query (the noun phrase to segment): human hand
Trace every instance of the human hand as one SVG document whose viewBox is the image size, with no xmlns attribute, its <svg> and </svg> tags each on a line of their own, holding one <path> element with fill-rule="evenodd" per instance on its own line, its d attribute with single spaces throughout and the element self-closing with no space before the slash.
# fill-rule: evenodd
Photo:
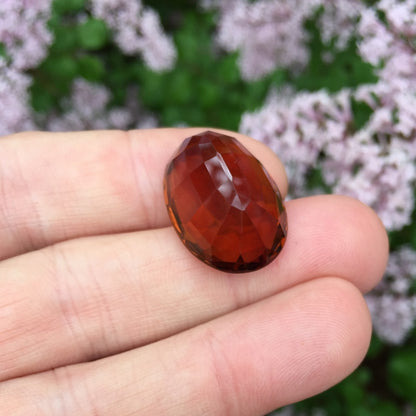
<svg viewBox="0 0 416 416">
<path fill-rule="evenodd" d="M 384 228 L 371 210 L 355 200 L 339 196 L 318 196 L 286 202 L 289 230 L 286 245 L 276 260 L 262 270 L 244 275 L 228 275 L 206 266 L 187 251 L 170 225 L 164 203 L 162 182 L 165 165 L 182 140 L 202 129 L 156 129 L 125 133 L 105 131 L 78 133 L 26 133 L 0 138 L 0 414 L 18 416 L 237 415 L 262 415 L 280 406 L 300 400 L 325 390 L 349 374 L 362 360 L 370 340 L 371 322 L 362 293 L 372 288 L 381 277 L 387 260 L 388 244 Z M 285 195 L 287 184 L 283 166 L 272 152 L 260 143 L 233 133 L 262 162 Z"/>
</svg>

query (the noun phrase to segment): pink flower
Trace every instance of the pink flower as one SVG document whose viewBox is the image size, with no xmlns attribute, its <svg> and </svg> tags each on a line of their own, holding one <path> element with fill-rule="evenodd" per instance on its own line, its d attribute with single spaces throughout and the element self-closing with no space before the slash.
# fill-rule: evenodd
<svg viewBox="0 0 416 416">
<path fill-rule="evenodd" d="M 318 22 L 324 42 L 331 43 L 334 39 L 336 46 L 340 49 L 345 48 L 353 33 L 354 26 L 365 7 L 360 0 L 283 0 L 259 0 L 252 2 L 241 0 L 215 1 L 202 1 L 204 7 L 215 8 L 219 9 L 219 19 L 217 39 L 218 44 L 227 51 L 239 51 L 240 55 L 239 65 L 242 76 L 248 80 L 257 79 L 273 71 L 278 67 L 282 67 L 297 71 L 301 70 L 308 63 L 309 55 L 307 43 L 308 35 L 304 28 L 306 20 L 313 17 L 319 7 L 324 6 Z"/>
<path fill-rule="evenodd" d="M 18 131 L 29 130 L 34 129 L 34 124 L 32 120 L 32 113 L 28 103 L 29 99 L 27 89 L 31 83 L 30 78 L 14 68 L 7 65 L 4 59 L 0 57 L 0 136 L 11 134 Z"/>
<path fill-rule="evenodd" d="M 53 131 L 71 131 L 101 129 L 114 129 L 145 128 L 156 127 L 156 120 L 150 114 L 139 107 L 136 94 L 132 94 L 128 97 L 124 107 L 108 108 L 108 105 L 111 98 L 111 93 L 106 87 L 88 82 L 82 79 L 76 79 L 73 84 L 71 97 L 62 103 L 65 108 L 64 114 L 51 113 L 41 122 L 46 130 Z"/>
<path fill-rule="evenodd" d="M 35 67 L 40 63 L 45 56 L 49 45 L 52 41 L 52 36 L 46 25 L 50 15 L 51 0 L 2 0 L 0 3 L 0 42 L 6 46 L 7 53 L 10 57 L 15 68 L 23 70 Z"/>
<path fill-rule="evenodd" d="M 141 55 L 148 67 L 156 71 L 161 71 L 173 68 L 176 58 L 176 50 L 172 41 L 163 31 L 159 18 L 155 11 L 149 8 L 144 8 L 141 1 L 125 0 L 92 0 L 92 12 L 96 17 L 104 20 L 113 32 L 114 40 L 123 52 L 129 55 Z"/>
<path fill-rule="evenodd" d="M 245 79 L 256 79 L 272 71 L 278 66 L 299 69 L 306 65 L 309 55 L 305 42 L 307 37 L 303 27 L 305 15 L 309 10 L 302 6 L 303 1 L 297 0 L 261 0 L 251 3 L 244 0 L 236 0 L 228 3 L 221 11 L 218 29 L 217 40 L 220 46 L 229 51 L 240 50 L 240 67 L 242 75 Z"/>
<path fill-rule="evenodd" d="M 414 281 L 416 274 L 416 252 L 408 247 L 402 247 L 401 249 L 391 254 L 384 279 L 366 298 L 372 316 L 374 328 L 378 336 L 385 341 L 394 344 L 399 344 L 403 342 L 415 323 L 416 317 L 416 296 L 410 294 L 410 289 Z"/>
</svg>

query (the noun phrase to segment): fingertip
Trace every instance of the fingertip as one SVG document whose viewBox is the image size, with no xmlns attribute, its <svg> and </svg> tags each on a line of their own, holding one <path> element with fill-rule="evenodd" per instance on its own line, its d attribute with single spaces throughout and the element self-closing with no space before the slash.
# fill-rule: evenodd
<svg viewBox="0 0 416 416">
<path fill-rule="evenodd" d="M 239 409 L 234 414 L 241 414 L 241 409 L 247 409 L 247 414 L 264 414 L 276 408 L 308 398 L 329 388 L 342 380 L 357 368 L 367 352 L 371 336 L 371 319 L 362 293 L 352 284 L 339 277 L 327 277 L 300 284 L 286 291 L 243 309 L 230 316 L 235 318 L 221 328 L 217 328 L 214 344 L 216 374 L 221 386 L 227 386 L 227 391 L 237 392 L 238 397 L 229 400 Z M 233 374 L 246 374 L 247 377 L 235 379 Z"/>
<path fill-rule="evenodd" d="M 287 204 L 288 220 L 290 228 L 285 248 L 280 256 L 279 267 L 283 273 L 290 271 L 296 266 L 297 270 L 308 270 L 309 277 L 339 276 L 353 283 L 363 292 L 371 290 L 380 280 L 383 275 L 388 258 L 388 241 L 386 231 L 381 222 L 373 210 L 359 201 L 350 197 L 338 195 L 320 195 L 289 201 Z"/>
<path fill-rule="evenodd" d="M 374 255 L 374 259 L 378 258 L 378 262 L 373 264 L 374 270 L 374 274 L 380 278 L 374 282 L 373 285 L 377 284 L 383 275 L 385 271 L 389 257 L 389 241 L 387 231 L 379 216 L 377 214 L 372 208 L 356 199 L 344 196 L 345 197 L 339 197 L 350 201 L 351 205 L 357 205 L 357 209 L 360 209 L 361 213 L 360 218 L 361 223 L 364 229 L 368 230 L 368 233 L 373 236 L 373 240 L 374 244 L 372 248 Z"/>
<path fill-rule="evenodd" d="M 314 288 L 319 294 L 322 302 L 315 302 L 321 305 L 322 311 L 320 312 L 325 318 L 326 325 L 319 328 L 315 335 L 316 342 L 320 344 L 318 348 L 321 352 L 326 368 L 331 369 L 331 376 L 324 382 L 334 384 L 340 381 L 349 374 L 359 365 L 366 355 L 370 343 L 372 330 L 371 317 L 366 302 L 359 289 L 350 282 L 338 277 L 328 277 L 317 280 Z"/>
<path fill-rule="evenodd" d="M 362 291 L 367 292 L 373 288 L 379 282 L 383 275 L 386 267 L 389 255 L 389 243 L 386 230 L 380 219 L 372 208 L 358 200 L 347 196 L 339 195 L 335 195 L 336 203 L 342 207 L 345 222 L 349 227 L 344 226 L 345 232 L 345 237 L 350 248 L 354 253 L 357 263 L 362 266 Z"/>
<path fill-rule="evenodd" d="M 371 318 L 365 301 L 361 293 L 353 284 L 339 277 L 327 277 L 305 283 L 289 290 L 286 301 L 290 306 L 280 305 L 280 320 L 284 322 L 280 327 L 280 331 L 286 334 L 286 340 L 280 339 L 274 346 L 270 343 L 269 348 L 280 348 L 282 356 L 274 362 L 280 365 L 279 371 L 275 371 L 272 377 L 275 381 L 270 387 L 271 408 L 286 405 L 316 395 L 341 381 L 355 370 L 363 360 L 368 350 L 371 337 Z M 277 399 L 280 390 L 282 400 Z M 286 386 L 281 388 L 277 391 L 278 386 Z"/>
</svg>

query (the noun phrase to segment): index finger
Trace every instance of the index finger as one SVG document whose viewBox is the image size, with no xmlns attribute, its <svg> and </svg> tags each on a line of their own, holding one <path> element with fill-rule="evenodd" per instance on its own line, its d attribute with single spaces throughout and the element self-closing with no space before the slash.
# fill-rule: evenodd
<svg viewBox="0 0 416 416">
<path fill-rule="evenodd" d="M 169 128 L 129 131 L 98 131 L 67 133 L 22 133 L 0 139 L 0 260 L 61 241 L 83 236 L 115 233 L 167 226 L 169 222 L 163 198 L 163 176 L 165 167 L 174 152 L 185 138 L 206 130 L 202 128 Z M 287 181 L 283 165 L 270 149 L 261 143 L 240 134 L 223 131 L 241 141 L 263 164 L 276 182 L 283 196 L 287 193 Z"/>
</svg>

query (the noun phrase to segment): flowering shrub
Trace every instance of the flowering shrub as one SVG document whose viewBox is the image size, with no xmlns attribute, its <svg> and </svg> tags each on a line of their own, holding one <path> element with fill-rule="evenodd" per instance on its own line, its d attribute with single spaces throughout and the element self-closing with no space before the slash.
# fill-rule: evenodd
<svg viewBox="0 0 416 416">
<path fill-rule="evenodd" d="M 290 198 L 325 192 L 351 195 L 374 207 L 389 232 L 392 253 L 384 281 L 366 298 L 373 317 L 375 334 L 368 357 L 360 369 L 338 386 L 317 397 L 283 410 L 278 414 L 385 415 L 415 414 L 416 332 L 416 224 L 415 201 L 416 165 L 416 0 L 213 0 L 162 2 L 153 0 L 1 0 L 0 5 L 0 135 L 31 129 L 62 130 L 151 127 L 161 125 L 209 125 L 242 131 L 269 145 L 285 163 L 290 181 Z"/>
<path fill-rule="evenodd" d="M 320 191 L 315 185 L 311 187 L 310 175 L 317 171 L 321 180 L 319 185 L 335 193 L 346 194 L 357 198 L 374 208 L 389 231 L 397 231 L 411 224 L 414 207 L 414 189 L 416 181 L 416 58 L 415 39 L 416 33 L 416 1 L 402 1 L 382 0 L 371 8 L 349 2 L 344 6 L 342 1 L 336 3 L 321 1 L 325 11 L 318 14 L 319 23 L 323 28 L 331 26 L 325 23 L 326 19 L 339 21 L 341 29 L 340 33 L 324 30 L 321 38 L 324 46 L 333 43 L 335 51 L 352 41 L 357 45 L 357 53 L 362 60 L 373 65 L 377 79 L 373 83 L 341 88 L 337 91 L 296 92 L 288 90 L 273 91 L 261 109 L 243 115 L 240 127 L 243 131 L 269 144 L 288 165 L 292 196 L 299 196 Z M 408 287 L 398 295 L 390 285 L 382 284 L 375 293 L 369 297 L 375 330 L 382 339 L 392 343 L 400 343 L 414 326 L 416 297 L 409 290 L 412 278 L 416 275 L 416 256 L 406 256 L 409 263 L 395 268 L 396 278 L 408 281 Z M 402 248 L 396 253 L 392 253 L 391 264 L 405 252 L 410 249 Z M 359 120 L 357 112 L 367 111 L 367 120 Z M 334 7 L 340 8 L 334 19 L 334 13 L 326 13 Z M 359 11 L 359 15 L 350 11 L 352 7 Z M 260 3 L 253 3 L 251 7 L 261 7 Z M 340 18 L 339 13 L 344 13 L 344 19 Z"/>
</svg>

